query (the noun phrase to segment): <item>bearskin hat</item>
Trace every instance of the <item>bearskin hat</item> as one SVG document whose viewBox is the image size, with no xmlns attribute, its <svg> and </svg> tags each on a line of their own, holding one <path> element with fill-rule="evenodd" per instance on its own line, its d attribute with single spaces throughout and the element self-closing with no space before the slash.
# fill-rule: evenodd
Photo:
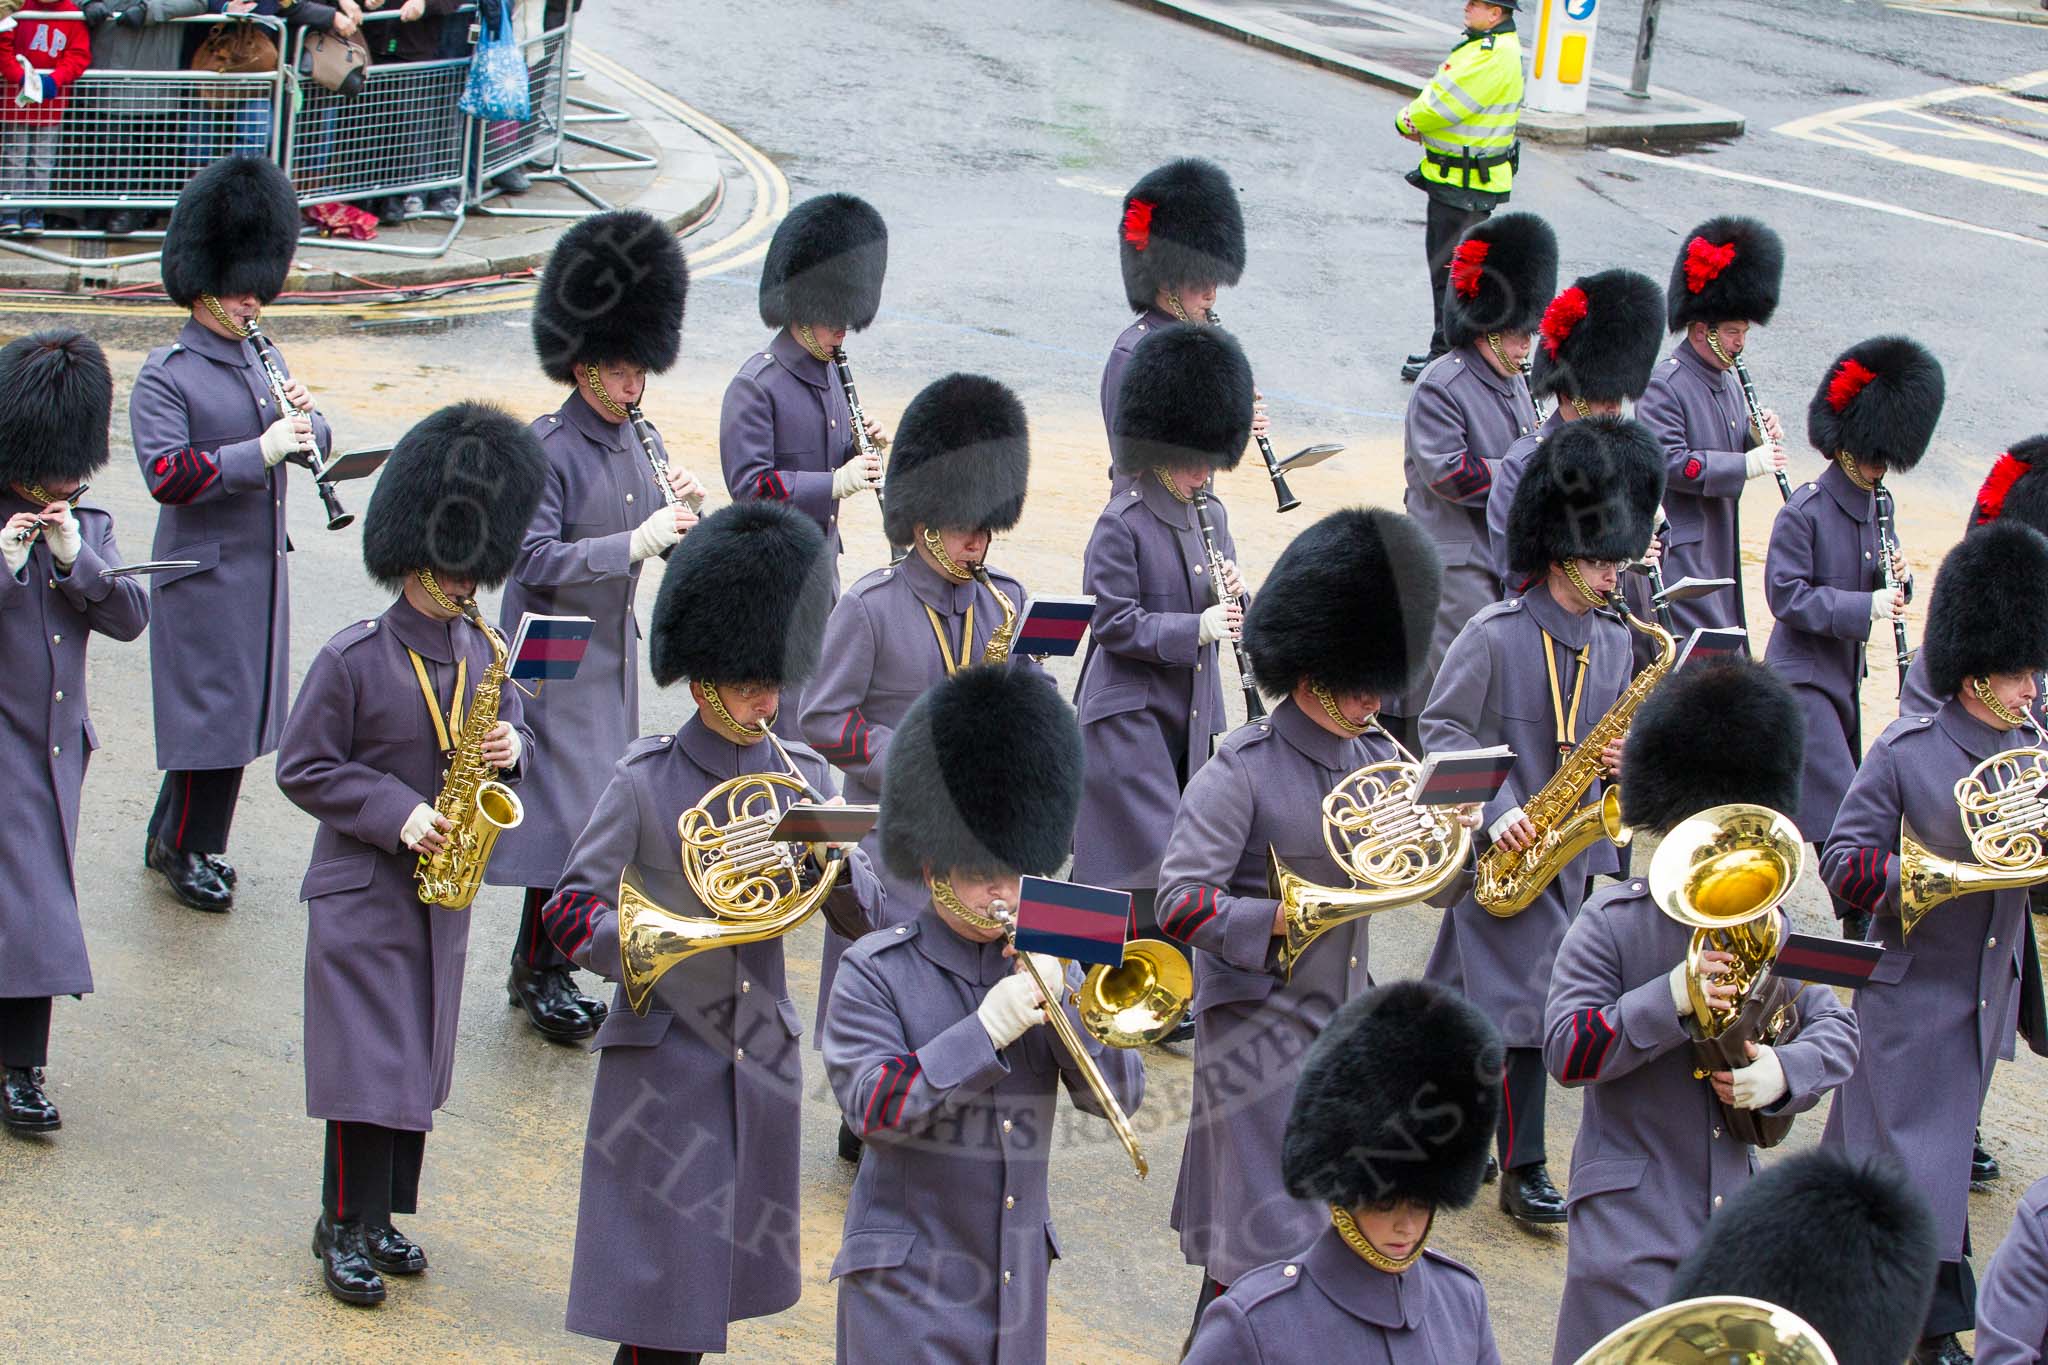
<svg viewBox="0 0 2048 1365">
<path fill-rule="evenodd" d="M 2048 535 L 2048 477 L 2034 477 L 2037 459 L 2048 452 L 2048 434 L 2040 434 L 2016 443 L 1998 457 L 1985 479 L 1974 502 L 1968 529 L 2008 515 Z"/>
<path fill-rule="evenodd" d="M 1808 407 L 1808 436 L 1813 447 L 1831 460 L 1841 451 L 1900 473 L 1912 470 L 1926 450 L 1943 406 L 1945 386 L 1941 363 L 1919 343 L 1899 335 L 1866 339 L 1845 351 L 1829 366 Z"/>
<path fill-rule="evenodd" d="M 2017 520 L 2003 518 L 1972 531 L 1947 553 L 1939 569 L 1931 597 L 1922 652 L 1934 696 L 1945 699 L 1958 691 L 1964 679 L 1996 673 L 2037 672 L 2048 668 L 2048 538 Z"/>
<path fill-rule="evenodd" d="M 1408 980 L 1377 987 L 1341 1006 L 1316 1040 L 1304 1063 L 1286 1126 L 1281 1157 L 1283 1175 L 1289 1194 L 1348 1208 L 1392 1198 L 1412 1199 L 1437 1208 L 1469 1205 L 1479 1190 L 1498 1122 L 1504 1055 L 1502 1039 L 1487 1018 L 1457 991 L 1425 980 Z"/>
<path fill-rule="evenodd" d="M 544 488 L 547 472 L 546 454 L 528 425 L 494 405 L 464 401 L 440 409 L 420 421 L 399 440 L 381 474 L 367 510 L 363 542 L 364 565 L 375 580 L 394 592 L 416 570 L 473 578 L 483 587 L 498 587 L 511 573 Z"/>
<path fill-rule="evenodd" d="M 825 624 L 833 603 L 832 564 L 822 533 L 811 519 L 776 501 L 745 500 L 723 507 L 700 522 L 670 554 L 656 600 L 650 630 L 650 667 L 657 685 L 666 687 L 682 679 L 713 685 L 764 683 L 785 686 L 800 684 L 816 670 Z"/>
<path fill-rule="evenodd" d="M 1530 383 L 1532 394 L 1579 398 L 1593 403 L 1638 399 L 1647 387 L 1663 336 L 1661 291 L 1651 278 L 1634 270 L 1615 269 L 1580 278 L 1551 301 L 1541 317 Z"/>
<path fill-rule="evenodd" d="M 1453 250 L 1444 287 L 1443 329 L 1445 342 L 1454 349 L 1494 332 L 1534 333 L 1557 289 L 1559 251 L 1556 236 L 1546 221 L 1532 212 L 1512 212 L 1488 219 L 1469 230 Z"/>
<path fill-rule="evenodd" d="M 1246 262 L 1245 234 L 1238 195 L 1225 172 L 1211 161 L 1185 157 L 1159 166 L 1141 178 L 1123 198 L 1119 235 L 1122 276 L 1129 306 L 1140 313 L 1152 305 L 1158 291 L 1202 282 L 1236 286 Z"/>
<path fill-rule="evenodd" d="M 1635 560 L 1647 551 L 1664 487 L 1664 460 L 1655 437 L 1637 421 L 1616 417 L 1594 417 L 1568 422 L 1544 440 L 1531 455 L 1510 507 L 1507 526 L 1507 556 L 1512 574 L 1541 574 L 1552 564 L 1575 558 L 1609 561 Z"/>
<path fill-rule="evenodd" d="M 899 878 L 917 880 L 927 866 L 942 875 L 951 870 L 1053 875 L 1069 855 L 1082 792 L 1083 748 L 1075 710 L 1041 678 L 1009 667 L 976 665 L 934 685 L 911 708 L 891 738 L 884 777 L 880 840 L 886 866 Z"/>
<path fill-rule="evenodd" d="M 1680 1265 L 1670 1290 L 1670 1302 L 1705 1296 L 1737 1295 L 1766 1301 L 1797 1314 L 1822 1336 L 1841 1365 L 1895 1365 L 1911 1354 L 1931 1298 L 1940 1259 L 1933 1213 L 1905 1169 L 1890 1157 L 1857 1158 L 1821 1149 L 1791 1157 L 1758 1174 L 1713 1217 L 1704 1239 Z"/>
<path fill-rule="evenodd" d="M 626 362 L 662 374 L 679 356 L 688 284 L 688 271 L 676 235 L 654 216 L 639 210 L 613 210 L 582 219 L 561 236 L 548 259 L 531 309 L 531 330 L 539 363 L 547 377 L 559 383 L 572 383 L 578 365 Z"/>
<path fill-rule="evenodd" d="M 1390 511 L 1353 508 L 1331 513 L 1304 530 L 1285 548 L 1252 605 L 1242 632 L 1259 687 L 1271 698 L 1285 697 L 1302 681 L 1316 682 L 1335 692 L 1368 692 L 1388 696 L 1408 688 L 1424 663 L 1442 588 L 1442 564 L 1433 542 L 1411 518 Z"/>
<path fill-rule="evenodd" d="M 796 323 L 819 324 L 859 331 L 871 324 L 878 310 L 887 263 L 887 228 L 880 214 L 867 202 L 849 193 L 831 193 L 814 197 L 793 208 L 776 229 L 764 260 L 759 290 L 759 312 L 764 324 L 777 329 Z"/>
<path fill-rule="evenodd" d="M 1627 735 L 1620 788 L 1623 820 L 1630 827 L 1663 834 L 1702 810 L 1731 803 L 1757 804 L 1790 815 L 1798 811 L 1803 767 L 1804 718 L 1788 686 L 1769 667 L 1741 657 L 1728 657 L 1690 666 L 1656 688 L 1644 703 Z"/>
<path fill-rule="evenodd" d="M 1667 318 L 1670 331 L 1680 331 L 1696 321 L 1710 326 L 1727 321 L 1746 321 L 1759 325 L 1768 324 L 1778 303 L 1784 264 L 1783 243 L 1777 233 L 1754 218 L 1724 215 L 1701 224 L 1688 235 L 1676 258 L 1667 291 Z"/>
<path fill-rule="evenodd" d="M 1007 386 L 986 376 L 955 372 L 928 384 L 905 409 L 892 440 L 886 477 L 885 534 L 894 545 L 911 544 L 917 525 L 954 530 L 985 529 L 996 533 L 1012 529 L 1021 517 L 1029 475 L 1028 423 L 1021 403 Z"/>
<path fill-rule="evenodd" d="M 41 483 L 53 479 L 85 479 L 107 465 L 113 385 L 109 365 L 99 343 L 77 329 L 61 328 L 20 337 L 0 349 L 0 486 Z"/>
<path fill-rule="evenodd" d="M 1216 327 L 1177 323 L 1150 333 L 1137 346 L 1122 376 L 1113 443 L 1117 470 L 1136 475 L 1150 468 L 1205 465 L 1216 470 L 1234 470 L 1243 455 L 1253 419 L 1254 390 L 1251 366 L 1236 341 Z"/>
<path fill-rule="evenodd" d="M 237 155 L 217 159 L 193 175 L 179 196 L 162 245 L 161 272 L 165 291 L 179 306 L 190 307 L 202 295 L 227 296 L 252 293 L 267 304 L 282 291 L 294 259 L 301 226 L 295 191 L 279 167 L 265 156 Z"/>
</svg>

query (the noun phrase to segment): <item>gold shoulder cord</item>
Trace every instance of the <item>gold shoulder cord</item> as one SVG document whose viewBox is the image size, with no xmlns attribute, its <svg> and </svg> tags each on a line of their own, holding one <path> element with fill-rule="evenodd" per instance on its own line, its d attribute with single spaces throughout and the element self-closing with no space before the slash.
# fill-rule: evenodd
<svg viewBox="0 0 2048 1365">
<path fill-rule="evenodd" d="M 1433 1223 L 1434 1211 L 1415 1247 L 1406 1257 L 1396 1260 L 1377 1250 L 1357 1226 L 1349 1211 L 1338 1205 L 1330 1205 L 1332 1224 L 1350 1249 L 1368 1264 L 1385 1273 L 1399 1273 L 1411 1267 L 1422 1255 Z"/>
</svg>

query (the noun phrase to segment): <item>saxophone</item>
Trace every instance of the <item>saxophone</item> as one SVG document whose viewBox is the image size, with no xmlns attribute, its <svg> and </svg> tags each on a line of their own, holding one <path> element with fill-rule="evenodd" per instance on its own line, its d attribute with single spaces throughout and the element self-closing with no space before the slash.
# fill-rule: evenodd
<svg viewBox="0 0 2048 1365">
<path fill-rule="evenodd" d="M 483 632 L 492 649 L 493 659 L 475 688 L 466 720 L 435 803 L 435 811 L 453 825 L 441 853 L 420 855 L 416 873 L 420 901 L 455 911 L 468 908 L 478 892 L 486 864 L 499 832 L 520 825 L 524 810 L 518 795 L 493 776 L 481 753 L 485 737 L 497 725 L 501 691 L 507 675 L 508 650 L 502 639 L 485 622 L 473 597 L 455 603 L 466 619 Z"/>
<path fill-rule="evenodd" d="M 984 646 L 983 664 L 1002 664 L 1008 660 L 1018 624 L 1018 614 L 1014 605 L 993 582 L 984 565 L 978 563 L 971 566 L 971 572 L 977 581 L 994 596 L 1005 618 Z"/>
<path fill-rule="evenodd" d="M 1607 745 L 1625 733 L 1639 707 L 1673 667 L 1678 652 L 1674 635 L 1660 626 L 1636 619 L 1616 597 L 1614 602 L 1628 626 L 1658 641 L 1659 656 L 1636 676 L 1618 700 L 1562 762 L 1556 772 L 1523 809 L 1538 832 L 1537 842 L 1519 854 L 1496 844 L 1478 859 L 1474 893 L 1477 903 L 1495 917 L 1509 918 L 1526 909 L 1569 863 L 1603 836 L 1620 846 L 1627 845 L 1632 834 L 1620 821 L 1619 785 L 1609 784 L 1598 803 L 1581 807 L 1580 801 L 1602 773 L 1602 754 Z"/>
</svg>

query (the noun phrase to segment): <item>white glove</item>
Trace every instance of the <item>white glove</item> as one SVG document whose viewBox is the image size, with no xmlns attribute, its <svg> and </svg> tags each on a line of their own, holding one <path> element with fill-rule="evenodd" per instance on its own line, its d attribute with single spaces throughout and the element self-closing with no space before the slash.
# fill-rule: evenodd
<svg viewBox="0 0 2048 1365">
<path fill-rule="evenodd" d="M 295 426 L 295 418 L 288 415 L 275 421 L 266 428 L 260 439 L 260 448 L 266 467 L 273 467 L 301 450 L 300 435 Z"/>
<path fill-rule="evenodd" d="M 1199 644 L 1205 646 L 1232 637 L 1232 628 L 1227 616 L 1228 608 L 1221 602 L 1205 608 L 1200 615 L 1198 631 Z"/>
<path fill-rule="evenodd" d="M 79 524 L 72 510 L 67 507 L 60 521 L 46 528 L 45 537 L 50 546 L 52 557 L 59 568 L 68 569 L 75 563 L 82 549 L 82 538 Z"/>
<path fill-rule="evenodd" d="M 1753 479 L 1769 473 L 1775 468 L 1774 452 L 1776 448 L 1771 443 L 1767 442 L 1745 452 L 1745 476 Z"/>
<path fill-rule="evenodd" d="M 0 558 L 4 558 L 6 570 L 10 576 L 19 578 L 27 562 L 32 548 L 31 544 L 23 541 L 13 532 L 0 534 Z"/>
<path fill-rule="evenodd" d="M 44 78 L 33 67 L 27 58 L 18 56 L 16 59 L 22 70 L 21 86 L 17 98 L 17 105 L 40 104 L 45 99 L 45 89 Z"/>
<path fill-rule="evenodd" d="M 842 500 L 874 487 L 867 475 L 865 462 L 857 456 L 834 471 L 831 487 L 833 498 Z"/>
<path fill-rule="evenodd" d="M 1771 1047 L 1757 1043 L 1757 1056 L 1750 1064 L 1731 1073 L 1734 1109 L 1762 1110 L 1788 1094 L 1789 1086 L 1782 1064 Z"/>
<path fill-rule="evenodd" d="M 999 1050 L 1016 1041 L 1032 1026 L 1045 1022 L 1046 1017 L 1041 1007 L 1041 998 L 1034 983 L 1027 974 L 1020 972 L 1009 976 L 991 988 L 977 1009 L 977 1014 L 993 1045 Z"/>
<path fill-rule="evenodd" d="M 665 505 L 651 514 L 632 534 L 629 550 L 631 561 L 638 562 L 659 554 L 677 544 L 682 539 L 682 532 L 677 528 L 675 509 Z"/>
<path fill-rule="evenodd" d="M 1690 1019 L 1694 1017 L 1694 1011 L 1689 991 L 1687 966 L 1682 962 L 1674 968 L 1667 979 L 1673 1004 L 1679 1017 L 1683 1019 Z"/>
<path fill-rule="evenodd" d="M 1525 810 L 1518 805 L 1501 814 L 1487 830 L 1489 842 L 1497 841 L 1503 832 L 1527 818 Z"/>
<path fill-rule="evenodd" d="M 431 804 L 419 803 L 401 828 L 400 835 L 401 845 L 414 850 L 425 836 L 437 829 L 437 812 Z"/>
<path fill-rule="evenodd" d="M 1899 614 L 1895 609 L 1895 598 L 1896 590 L 1887 590 L 1881 589 L 1871 594 L 1870 618 L 1873 623 L 1885 622 L 1893 619 Z"/>
</svg>

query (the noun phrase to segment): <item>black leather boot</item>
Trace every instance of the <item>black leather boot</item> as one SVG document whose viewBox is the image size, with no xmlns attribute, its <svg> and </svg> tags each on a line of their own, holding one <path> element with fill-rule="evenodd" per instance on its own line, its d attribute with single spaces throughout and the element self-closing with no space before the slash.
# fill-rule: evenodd
<svg viewBox="0 0 2048 1365">
<path fill-rule="evenodd" d="M 1866 912 L 1852 912 L 1841 917 L 1841 935 L 1844 940 L 1854 942 L 1866 942 L 1872 923 L 1872 915 Z"/>
<path fill-rule="evenodd" d="M 1999 1180 L 2003 1174 L 2000 1164 L 1981 1144 L 1981 1127 L 1973 1136 L 1973 1149 L 1971 1165 L 1971 1183 L 1976 1184 L 1985 1184 Z"/>
<path fill-rule="evenodd" d="M 328 1291 L 339 1300 L 352 1304 L 369 1305 L 382 1302 L 386 1296 L 385 1286 L 369 1259 L 363 1227 L 359 1222 L 337 1222 L 323 1213 L 315 1228 L 312 1247 L 315 1258 L 321 1261 L 323 1280 Z"/>
<path fill-rule="evenodd" d="M 146 855 L 147 867 L 165 876 L 176 899 L 190 907 L 207 912 L 224 912 L 233 905 L 233 891 L 216 870 L 208 855 L 173 850 L 158 840 L 152 840 Z"/>
<path fill-rule="evenodd" d="M 1501 1180 L 1499 1200 L 1501 1209 L 1522 1223 L 1537 1225 L 1561 1224 L 1567 1220 L 1563 1198 L 1552 1182 L 1545 1164 L 1538 1162 L 1505 1171 Z"/>
<path fill-rule="evenodd" d="M 507 985 L 509 1004 L 523 1007 L 532 1026 L 551 1041 L 572 1042 L 590 1038 L 598 1026 L 581 1006 L 567 969 L 536 969 L 522 962 L 515 962 L 511 967 Z"/>
<path fill-rule="evenodd" d="M 1911 1359 L 1912 1365 L 1971 1365 L 1974 1357 L 1962 1347 L 1956 1334 L 1950 1333 L 1937 1337 L 1923 1338 L 1916 1346 Z"/>
<path fill-rule="evenodd" d="M 4 1085 L 0 1085 L 0 1119 L 10 1131 L 28 1133 L 54 1131 L 62 1126 L 59 1111 L 47 1098 L 41 1088 L 41 1076 L 38 1069 L 9 1067 L 5 1069 Z"/>
<path fill-rule="evenodd" d="M 388 1224 L 380 1226 L 364 1226 L 365 1249 L 370 1263 L 380 1274 L 399 1275 L 417 1275 L 427 1268 L 427 1257 L 419 1246 Z"/>
<path fill-rule="evenodd" d="M 864 1146 L 863 1139 L 852 1131 L 849 1125 L 842 1119 L 839 1127 L 838 1140 L 838 1155 L 843 1160 L 856 1165 L 860 1162 Z"/>
</svg>

